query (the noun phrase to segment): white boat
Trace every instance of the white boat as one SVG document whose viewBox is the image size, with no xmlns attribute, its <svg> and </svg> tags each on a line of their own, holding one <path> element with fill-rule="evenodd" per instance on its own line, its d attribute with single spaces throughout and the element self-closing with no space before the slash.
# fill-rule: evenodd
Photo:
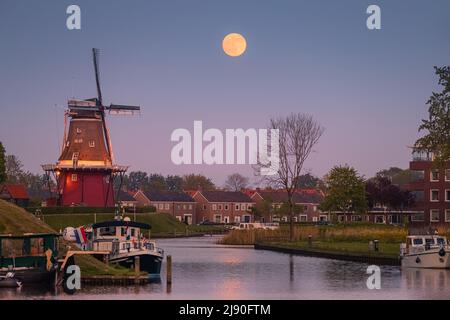
<svg viewBox="0 0 450 320">
<path fill-rule="evenodd" d="M 406 243 L 402 243 L 400 247 L 400 258 L 402 267 L 411 268 L 421 268 L 444 269 L 450 269 L 450 246 L 447 241 L 446 237 L 437 235 L 415 235 L 413 236 L 408 236 Z"/>
</svg>

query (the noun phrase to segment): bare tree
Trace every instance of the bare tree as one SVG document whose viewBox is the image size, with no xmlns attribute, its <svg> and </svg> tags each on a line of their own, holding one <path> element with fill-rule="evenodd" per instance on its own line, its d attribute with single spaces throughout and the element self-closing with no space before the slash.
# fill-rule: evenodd
<svg viewBox="0 0 450 320">
<path fill-rule="evenodd" d="M 294 226 L 293 221 L 295 204 L 293 202 L 293 196 L 299 183 L 304 163 L 309 156 L 313 149 L 324 132 L 324 128 L 309 115 L 300 113 L 296 114 L 293 113 L 284 118 L 271 119 L 270 125 L 270 129 L 278 129 L 279 141 L 279 162 L 274 168 L 274 163 L 270 163 L 259 161 L 255 168 L 259 176 L 262 169 L 273 169 L 270 171 L 277 172 L 274 175 L 260 176 L 265 180 L 271 185 L 284 189 L 287 194 L 287 204 L 289 209 L 290 221 L 290 240 L 293 241 L 293 232 Z M 269 151 L 276 149 L 271 146 L 271 138 L 268 147 Z"/>
<path fill-rule="evenodd" d="M 238 173 L 233 173 L 227 177 L 227 179 L 225 182 L 225 189 L 233 191 L 239 191 L 242 189 L 247 187 L 249 183 L 249 178 L 245 177 Z"/>
</svg>

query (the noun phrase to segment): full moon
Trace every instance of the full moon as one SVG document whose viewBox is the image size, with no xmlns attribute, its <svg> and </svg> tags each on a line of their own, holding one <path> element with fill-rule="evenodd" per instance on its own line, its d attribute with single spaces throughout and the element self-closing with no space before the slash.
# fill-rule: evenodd
<svg viewBox="0 0 450 320">
<path fill-rule="evenodd" d="M 224 39 L 223 40 L 222 45 L 224 52 L 228 55 L 232 57 L 237 57 L 241 55 L 245 52 L 247 44 L 245 39 L 241 34 L 235 33 L 231 33 L 227 35 L 226 35 Z"/>
</svg>

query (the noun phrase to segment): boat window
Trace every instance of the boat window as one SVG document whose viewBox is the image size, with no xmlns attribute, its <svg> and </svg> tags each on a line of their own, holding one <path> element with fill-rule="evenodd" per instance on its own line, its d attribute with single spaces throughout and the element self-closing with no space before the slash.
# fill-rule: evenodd
<svg viewBox="0 0 450 320">
<path fill-rule="evenodd" d="M 446 243 L 445 239 L 443 238 L 437 238 L 436 240 L 438 245 L 445 245 Z"/>
<path fill-rule="evenodd" d="M 136 229 L 135 228 L 131 228 L 131 235 L 133 238 L 136 234 Z"/>
<path fill-rule="evenodd" d="M 115 228 L 113 227 L 101 227 L 98 232 L 99 236 L 114 236 L 115 234 Z"/>
<path fill-rule="evenodd" d="M 416 245 L 422 245 L 423 243 L 423 239 L 419 238 L 415 238 L 417 239 L 413 239 L 413 244 Z"/>
<path fill-rule="evenodd" d="M 425 238 L 426 245 L 434 245 L 434 239 L 431 239 L 427 238 L 426 240 Z"/>
<path fill-rule="evenodd" d="M 121 236 L 125 236 L 126 234 L 126 229 L 127 228 L 123 227 L 121 229 Z"/>
</svg>

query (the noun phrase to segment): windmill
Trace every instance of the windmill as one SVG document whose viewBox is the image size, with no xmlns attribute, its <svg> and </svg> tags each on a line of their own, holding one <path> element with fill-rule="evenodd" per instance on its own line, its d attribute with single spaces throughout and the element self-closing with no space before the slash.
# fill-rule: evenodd
<svg viewBox="0 0 450 320">
<path fill-rule="evenodd" d="M 112 104 L 104 106 L 100 82 L 99 63 L 99 50 L 94 48 L 92 52 L 96 84 L 97 97 L 84 100 L 68 99 L 68 107 L 65 113 L 65 126 L 61 154 L 56 164 L 42 165 L 49 181 L 52 174 L 57 184 L 59 205 L 114 206 L 113 183 L 115 177 L 119 175 L 121 187 L 123 177 L 128 167 L 114 164 L 113 150 L 109 131 L 106 121 L 106 112 L 112 115 L 131 114 L 140 113 L 140 107 L 136 106 Z"/>
</svg>

